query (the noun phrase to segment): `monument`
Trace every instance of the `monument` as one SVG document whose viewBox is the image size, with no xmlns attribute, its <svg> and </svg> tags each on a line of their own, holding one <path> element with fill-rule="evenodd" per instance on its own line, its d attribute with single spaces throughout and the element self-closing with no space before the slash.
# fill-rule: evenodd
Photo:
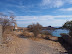
<svg viewBox="0 0 72 54">
<path fill-rule="evenodd" d="M 18 28 L 17 29 L 17 24 L 15 23 L 14 29 L 17 30 Z"/>
</svg>

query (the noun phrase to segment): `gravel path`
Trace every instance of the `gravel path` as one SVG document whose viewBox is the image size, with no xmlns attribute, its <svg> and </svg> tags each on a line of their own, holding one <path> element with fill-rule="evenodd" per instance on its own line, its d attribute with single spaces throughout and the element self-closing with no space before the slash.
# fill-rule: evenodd
<svg viewBox="0 0 72 54">
<path fill-rule="evenodd" d="M 31 54 L 58 54 L 60 53 L 56 50 L 52 48 L 51 49 L 48 45 L 40 44 L 42 43 L 33 42 L 31 43 L 32 47 L 31 45 L 31 52 L 30 50 Z"/>
<path fill-rule="evenodd" d="M 0 45 L 0 54 L 60 54 L 58 51 L 53 48 L 52 48 L 47 45 L 40 43 L 36 41 L 34 41 L 24 38 L 19 38 L 17 36 L 14 40 L 7 45 Z"/>
</svg>

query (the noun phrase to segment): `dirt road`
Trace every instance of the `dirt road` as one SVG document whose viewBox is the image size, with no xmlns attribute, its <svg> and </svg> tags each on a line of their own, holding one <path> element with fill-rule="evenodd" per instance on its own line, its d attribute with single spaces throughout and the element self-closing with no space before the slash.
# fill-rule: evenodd
<svg viewBox="0 0 72 54">
<path fill-rule="evenodd" d="M 9 44 L 5 45 L 7 44 L 3 45 L 0 45 L 0 54 L 60 54 L 58 50 L 55 49 L 50 47 L 46 44 L 45 44 L 35 41 L 30 40 L 26 38 L 21 38 L 15 37 L 13 41 L 12 40 Z"/>
</svg>

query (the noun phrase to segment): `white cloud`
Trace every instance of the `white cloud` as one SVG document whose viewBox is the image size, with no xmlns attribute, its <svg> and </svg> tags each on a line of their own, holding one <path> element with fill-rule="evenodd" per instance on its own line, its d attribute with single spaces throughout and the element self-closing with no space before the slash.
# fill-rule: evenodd
<svg viewBox="0 0 72 54">
<path fill-rule="evenodd" d="M 54 16 L 50 15 L 46 15 L 44 16 L 16 16 L 16 18 L 14 19 L 19 20 L 42 20 L 40 19 L 44 20 L 42 19 L 46 20 L 44 19 L 48 20 L 47 19 L 52 20 L 56 19 L 54 20 L 59 19 L 64 20 L 61 18 L 67 19 L 67 18 L 71 19 L 72 17 L 72 15 L 62 15 Z"/>
<path fill-rule="evenodd" d="M 60 8 L 62 9 L 58 9 L 61 11 L 72 11 L 72 8 Z"/>
<path fill-rule="evenodd" d="M 64 2 L 61 0 L 42 0 L 41 4 L 39 5 L 43 6 L 53 8 L 51 7 L 57 8 L 63 6 Z"/>
<path fill-rule="evenodd" d="M 45 15 L 47 16 L 17 16 L 16 18 L 18 22 L 18 24 L 21 24 L 19 25 L 23 24 L 27 25 L 26 26 L 32 23 L 34 23 L 39 22 L 41 25 L 46 26 L 50 25 L 55 26 L 61 26 L 67 21 L 72 20 L 72 15 L 67 15 L 69 16 L 65 15 L 54 16 L 50 15 Z"/>
<path fill-rule="evenodd" d="M 58 8 L 62 6 L 63 6 L 64 2 L 62 0 L 58 0 L 54 2 L 53 7 L 57 7 Z"/>
<path fill-rule="evenodd" d="M 72 4 L 72 0 L 65 0 L 66 3 Z"/>
<path fill-rule="evenodd" d="M 40 6 L 53 8 L 57 8 L 61 7 L 66 4 L 72 4 L 72 0 L 42 0 L 40 4 Z"/>
<path fill-rule="evenodd" d="M 34 16 L 16 16 L 16 18 L 14 19 L 19 20 L 35 20 L 37 18 Z"/>
</svg>

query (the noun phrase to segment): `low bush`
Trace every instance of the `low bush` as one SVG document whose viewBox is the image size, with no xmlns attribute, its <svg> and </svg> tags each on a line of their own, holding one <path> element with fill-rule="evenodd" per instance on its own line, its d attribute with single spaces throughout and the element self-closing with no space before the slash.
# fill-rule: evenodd
<svg viewBox="0 0 72 54">
<path fill-rule="evenodd" d="M 70 30 L 69 35 L 72 36 L 72 31 L 71 32 Z"/>
<path fill-rule="evenodd" d="M 43 38 L 33 37 L 28 38 L 34 41 L 39 41 L 43 40 Z"/>
<path fill-rule="evenodd" d="M 27 37 L 30 37 L 35 35 L 31 32 L 25 31 L 23 31 L 23 35 Z"/>
<path fill-rule="evenodd" d="M 30 25 L 29 24 L 28 28 L 32 33 L 33 31 L 34 37 L 35 37 L 39 36 L 37 35 L 41 33 L 40 32 L 42 29 L 42 25 L 41 25 L 38 23 Z"/>
<path fill-rule="evenodd" d="M 42 31 L 41 34 L 47 35 L 51 35 L 52 34 L 47 31 Z"/>
<path fill-rule="evenodd" d="M 63 36 L 68 35 L 66 33 L 62 33 L 59 35 Z"/>
<path fill-rule="evenodd" d="M 41 34 L 41 38 L 45 38 L 46 36 L 47 35 Z"/>
</svg>

